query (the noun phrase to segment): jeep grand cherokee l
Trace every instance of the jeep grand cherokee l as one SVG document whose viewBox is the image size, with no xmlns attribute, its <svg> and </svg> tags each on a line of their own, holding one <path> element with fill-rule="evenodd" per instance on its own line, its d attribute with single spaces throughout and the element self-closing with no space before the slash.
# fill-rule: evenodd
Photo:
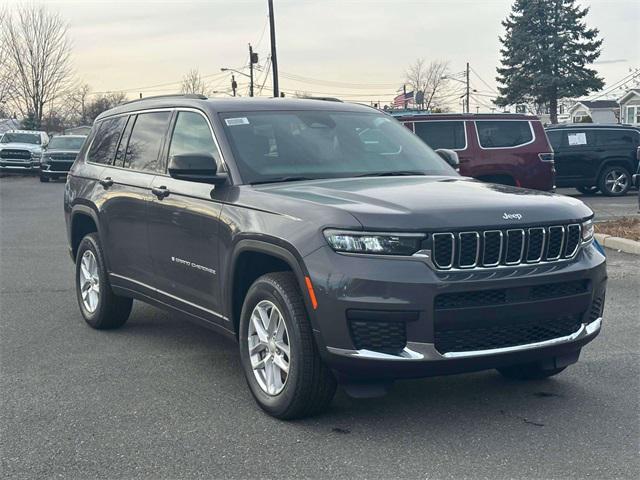
<svg viewBox="0 0 640 480">
<path fill-rule="evenodd" d="M 438 155 L 392 117 L 367 107 L 336 102 L 289 99 L 207 99 L 191 95 L 133 101 L 101 114 L 69 174 L 64 201 L 71 257 L 75 260 L 77 297 L 84 320 L 95 329 L 119 328 L 127 321 L 134 298 L 184 315 L 238 341 L 241 363 L 251 392 L 262 409 L 279 418 L 301 417 L 322 410 L 330 403 L 338 382 L 355 397 L 383 393 L 394 379 L 458 373 L 495 368 L 509 378 L 542 378 L 557 374 L 577 360 L 582 347 L 600 332 L 606 285 L 605 258 L 593 240 L 592 211 L 577 199 L 462 178 Z"/>
</svg>

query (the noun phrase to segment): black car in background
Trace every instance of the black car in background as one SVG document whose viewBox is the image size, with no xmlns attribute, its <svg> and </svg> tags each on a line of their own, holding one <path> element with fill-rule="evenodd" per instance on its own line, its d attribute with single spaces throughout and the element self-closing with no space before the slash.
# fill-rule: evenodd
<svg viewBox="0 0 640 480">
<path fill-rule="evenodd" d="M 84 143 L 86 136 L 80 135 L 63 135 L 53 137 L 42 154 L 41 162 L 40 177 L 40 182 L 47 182 L 51 179 L 55 179 L 62 176 L 66 176 Z"/>
<path fill-rule="evenodd" d="M 624 196 L 632 185 L 632 174 L 637 170 L 640 153 L 640 129 L 631 125 L 613 124 L 567 124 L 548 127 L 546 132 L 555 153 L 556 183 L 557 187 L 574 187 L 583 193 L 594 193 L 598 191 L 607 196 Z"/>
</svg>

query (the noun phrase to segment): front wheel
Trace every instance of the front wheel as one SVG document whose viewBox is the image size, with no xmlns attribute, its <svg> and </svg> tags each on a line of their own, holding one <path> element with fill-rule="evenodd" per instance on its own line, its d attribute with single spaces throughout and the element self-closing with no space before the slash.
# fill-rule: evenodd
<svg viewBox="0 0 640 480">
<path fill-rule="evenodd" d="M 588 195 L 594 194 L 598 192 L 598 190 L 599 190 L 597 186 L 593 185 L 594 186 L 582 186 L 576 187 L 576 190 L 583 194 Z"/>
<path fill-rule="evenodd" d="M 239 335 L 241 360 L 247 381 L 252 394 L 261 408 L 274 417 L 282 419 L 300 418 L 318 413 L 328 407 L 335 393 L 336 381 L 329 369 L 324 365 L 319 356 L 301 293 L 294 275 L 290 271 L 265 274 L 256 280 L 250 288 L 245 298 L 241 314 Z"/>
<path fill-rule="evenodd" d="M 599 181 L 599 190 L 606 196 L 622 196 L 626 194 L 630 187 L 631 180 L 631 176 L 628 170 L 624 167 L 616 165 L 605 167 L 600 176 Z"/>
<path fill-rule="evenodd" d="M 38 178 L 40 178 L 40 182 L 44 183 L 48 183 L 50 179 L 48 178 L 50 177 L 42 176 L 42 175 Z"/>
</svg>

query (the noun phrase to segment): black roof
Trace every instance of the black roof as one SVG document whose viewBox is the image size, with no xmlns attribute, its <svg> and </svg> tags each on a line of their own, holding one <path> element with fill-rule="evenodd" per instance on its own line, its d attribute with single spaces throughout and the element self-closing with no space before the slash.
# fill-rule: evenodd
<svg viewBox="0 0 640 480">
<path fill-rule="evenodd" d="M 557 124 L 546 126 L 544 130 L 564 129 L 568 128 L 591 129 L 600 129 L 604 128 L 608 129 L 615 128 L 627 129 L 640 130 L 640 128 L 630 124 L 604 123 L 567 123 L 563 124 Z"/>
<path fill-rule="evenodd" d="M 332 101 L 321 101 L 314 99 L 255 97 L 231 98 L 216 98 L 208 99 L 202 96 L 192 95 L 168 95 L 164 96 L 151 97 L 124 103 L 99 115 L 96 120 L 114 115 L 148 109 L 189 107 L 207 111 L 211 113 L 253 111 L 320 110 L 358 112 L 370 112 L 374 111 L 381 113 L 371 107 L 362 105 Z"/>
</svg>

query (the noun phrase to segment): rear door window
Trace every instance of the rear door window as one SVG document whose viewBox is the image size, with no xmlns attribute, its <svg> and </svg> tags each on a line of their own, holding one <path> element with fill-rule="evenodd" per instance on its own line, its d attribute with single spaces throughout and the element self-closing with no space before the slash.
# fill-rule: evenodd
<svg viewBox="0 0 640 480">
<path fill-rule="evenodd" d="M 443 148 L 457 150 L 464 150 L 466 146 L 465 125 L 463 121 L 424 121 L 422 122 L 415 122 L 415 133 L 428 145 L 434 149 Z"/>
<path fill-rule="evenodd" d="M 562 145 L 562 132 L 558 131 L 549 131 L 547 132 L 546 132 L 548 139 L 553 149 L 556 150 L 560 149 Z"/>
<path fill-rule="evenodd" d="M 101 121 L 97 128 L 96 132 L 87 156 L 89 162 L 104 164 L 111 164 L 114 158 L 119 139 L 127 117 L 117 117 L 111 118 Z"/>
<path fill-rule="evenodd" d="M 162 147 L 164 136 L 167 130 L 172 113 L 167 111 L 138 114 L 127 146 L 124 166 L 136 170 L 153 172 L 157 170 L 159 154 Z"/>
<path fill-rule="evenodd" d="M 640 133 L 634 132 L 630 130 L 598 130 L 596 135 L 598 145 L 607 146 L 634 147 L 638 145 L 640 136 Z"/>
<path fill-rule="evenodd" d="M 594 146 L 595 142 L 594 132 L 586 129 L 582 130 L 577 129 L 575 130 L 567 130 L 562 132 L 562 144 L 563 148 L 576 149 L 588 147 L 590 148 Z"/>
<path fill-rule="evenodd" d="M 520 146 L 532 142 L 534 138 L 532 129 L 528 121 L 486 121 L 476 121 L 476 125 L 480 144 L 482 148 L 506 148 Z"/>
</svg>

